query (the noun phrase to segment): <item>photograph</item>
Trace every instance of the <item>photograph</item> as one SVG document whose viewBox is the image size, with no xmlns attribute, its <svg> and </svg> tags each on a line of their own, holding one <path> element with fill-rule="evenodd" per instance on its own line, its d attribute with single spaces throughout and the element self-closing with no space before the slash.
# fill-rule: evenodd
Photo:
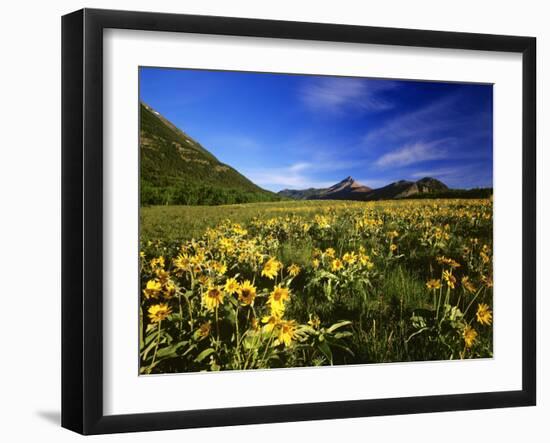
<svg viewBox="0 0 550 443">
<path fill-rule="evenodd" d="M 139 311 L 136 320 L 139 324 L 139 375 L 220 371 L 425 362 L 493 358 L 493 84 L 414 79 L 351 77 L 296 73 L 251 72 L 140 66 L 139 71 L 139 229 Z"/>
</svg>

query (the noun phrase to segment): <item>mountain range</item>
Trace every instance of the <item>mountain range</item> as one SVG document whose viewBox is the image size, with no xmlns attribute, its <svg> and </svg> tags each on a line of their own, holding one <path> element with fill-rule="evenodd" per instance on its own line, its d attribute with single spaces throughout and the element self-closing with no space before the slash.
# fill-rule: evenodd
<svg viewBox="0 0 550 443">
<path fill-rule="evenodd" d="M 343 180 L 328 188 L 311 188 L 303 190 L 294 190 L 286 189 L 279 192 L 278 194 L 285 197 L 302 200 L 352 200 L 367 201 L 404 198 L 422 194 L 429 194 L 447 191 L 449 188 L 442 182 L 429 176 L 417 181 L 411 181 L 403 180 L 391 183 L 381 188 L 373 189 L 358 182 L 350 176 Z"/>
<path fill-rule="evenodd" d="M 486 198 L 492 195 L 492 188 L 483 189 L 461 190 L 450 189 L 439 180 L 429 177 L 416 181 L 401 180 L 380 188 L 373 189 L 360 183 L 350 176 L 330 187 L 321 189 L 313 188 L 298 190 L 285 189 L 276 193 L 261 188 L 231 166 L 220 161 L 197 141 L 145 103 L 140 103 L 140 197 L 142 205 L 165 205 L 169 204 L 192 205 L 213 205 L 288 200 L 352 200 L 365 201 L 408 198 Z"/>
</svg>

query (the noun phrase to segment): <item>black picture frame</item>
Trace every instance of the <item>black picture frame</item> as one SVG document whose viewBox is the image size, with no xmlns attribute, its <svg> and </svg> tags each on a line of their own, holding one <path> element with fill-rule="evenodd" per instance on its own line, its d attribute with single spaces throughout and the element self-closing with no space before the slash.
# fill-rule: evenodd
<svg viewBox="0 0 550 443">
<path fill-rule="evenodd" d="M 94 434 L 311 420 L 525 406 L 536 405 L 536 83 L 536 38 L 525 37 L 370 27 L 207 16 L 83 9 L 64 16 L 62 20 L 62 426 L 83 434 Z M 103 266 L 103 147 L 103 31 L 108 28 L 307 40 L 509 52 L 522 54 L 523 77 L 522 82 L 523 227 L 522 238 L 522 390 L 511 391 L 311 403 L 164 412 L 123 415 L 104 415 L 103 406 L 102 270 Z"/>
</svg>

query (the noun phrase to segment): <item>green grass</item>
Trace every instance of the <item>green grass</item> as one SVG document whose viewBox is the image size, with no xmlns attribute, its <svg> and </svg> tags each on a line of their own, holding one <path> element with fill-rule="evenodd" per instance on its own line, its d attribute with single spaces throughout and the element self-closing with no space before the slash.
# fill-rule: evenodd
<svg viewBox="0 0 550 443">
<path fill-rule="evenodd" d="M 341 207 L 361 208 L 367 206 L 376 207 L 398 206 L 403 203 L 398 201 L 378 202 L 354 202 L 309 200 L 296 201 L 267 202 L 213 206 L 195 206 L 173 205 L 142 207 L 140 212 L 141 234 L 143 238 L 161 239 L 167 242 L 188 240 L 201 237 L 207 227 L 214 227 L 223 221 L 228 219 L 234 222 L 246 224 L 255 218 L 266 220 L 274 217 L 298 215 L 307 219 L 312 219 L 314 215 L 322 213 L 330 208 Z"/>
</svg>

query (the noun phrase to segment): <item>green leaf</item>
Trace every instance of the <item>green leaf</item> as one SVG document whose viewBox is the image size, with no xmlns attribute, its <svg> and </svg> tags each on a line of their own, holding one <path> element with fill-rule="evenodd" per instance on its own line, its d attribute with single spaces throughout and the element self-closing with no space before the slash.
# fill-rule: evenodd
<svg viewBox="0 0 550 443">
<path fill-rule="evenodd" d="M 195 358 L 195 362 L 201 362 L 207 357 L 215 352 L 216 351 L 212 348 L 208 348 L 204 350 Z"/>
<path fill-rule="evenodd" d="M 345 332 L 339 332 L 335 334 L 334 333 L 334 338 L 337 339 L 339 339 L 351 336 L 353 335 L 352 332 L 347 331 Z"/>
<path fill-rule="evenodd" d="M 329 345 L 328 345 L 326 341 L 322 341 L 324 342 L 319 342 L 318 347 L 322 354 L 327 358 L 331 365 L 333 364 L 333 359 L 332 352 Z"/>
<path fill-rule="evenodd" d="M 340 328 L 351 324 L 351 321 L 349 321 L 345 320 L 347 321 L 342 321 L 334 324 L 327 329 L 327 332 L 331 333 Z"/>
<path fill-rule="evenodd" d="M 141 356 L 143 360 L 146 360 L 147 358 L 148 353 L 153 349 L 156 344 L 156 341 L 152 341 L 146 348 L 146 349 L 141 352 Z"/>
<path fill-rule="evenodd" d="M 157 355 L 158 358 L 166 358 L 173 357 L 177 356 L 177 350 L 185 344 L 185 342 L 179 342 L 177 344 L 163 348 L 158 350 Z"/>
</svg>

